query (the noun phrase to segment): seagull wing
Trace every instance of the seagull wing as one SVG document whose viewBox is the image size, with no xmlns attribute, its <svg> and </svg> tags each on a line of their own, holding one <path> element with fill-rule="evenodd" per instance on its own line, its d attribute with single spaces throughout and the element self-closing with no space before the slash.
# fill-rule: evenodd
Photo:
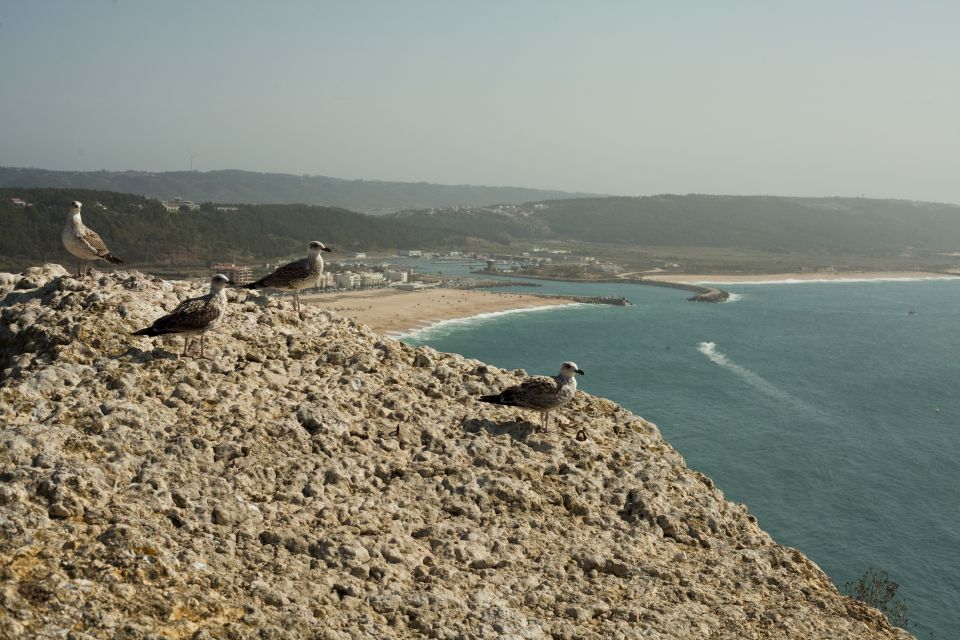
<svg viewBox="0 0 960 640">
<path fill-rule="evenodd" d="M 97 255 L 104 258 L 110 254 L 110 252 L 103 240 L 96 232 L 88 228 L 84 227 L 79 235 L 80 241 L 84 243 Z"/>
<path fill-rule="evenodd" d="M 560 385 L 555 378 L 546 376 L 537 376 L 525 380 L 520 384 L 507 388 L 499 394 L 499 403 L 514 406 L 536 409 L 547 409 L 554 405 L 560 389 Z"/>
<path fill-rule="evenodd" d="M 210 304 L 210 294 L 185 300 L 170 313 L 156 320 L 151 326 L 152 330 L 159 334 L 164 333 L 176 333 L 202 331 L 219 316 L 221 310 L 216 305 Z"/>
<path fill-rule="evenodd" d="M 309 277 L 311 273 L 310 266 L 306 260 L 298 260 L 281 266 L 273 272 L 265 276 L 256 282 L 246 285 L 246 288 L 256 289 L 261 288 L 282 288 L 288 286 L 289 283 L 305 279 Z"/>
</svg>

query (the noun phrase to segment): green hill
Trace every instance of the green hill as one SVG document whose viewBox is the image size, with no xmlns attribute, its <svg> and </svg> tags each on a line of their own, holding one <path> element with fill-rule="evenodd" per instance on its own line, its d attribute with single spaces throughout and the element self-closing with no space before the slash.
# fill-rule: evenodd
<svg viewBox="0 0 960 640">
<path fill-rule="evenodd" d="M 338 208 L 301 205 L 237 205 L 237 211 L 218 211 L 210 204 L 195 212 L 167 212 L 159 201 L 123 193 L 74 189 L 0 189 L 0 263 L 6 267 L 19 267 L 40 262 L 68 259 L 59 239 L 70 202 L 76 199 L 84 203 L 83 220 L 101 235 L 117 256 L 129 263 L 160 262 L 199 264 L 233 259 L 272 258 L 302 253 L 308 240 L 321 240 L 339 250 L 370 250 L 403 247 L 429 248 L 463 243 L 465 239 L 461 235 L 441 230 L 422 229 L 396 219 L 366 215 Z M 14 204 L 13 197 L 28 201 L 28 207 Z"/>
<path fill-rule="evenodd" d="M 576 197 L 574 193 L 521 188 L 357 180 L 348 180 L 319 176 L 251 172 L 238 170 L 162 172 L 127 171 L 121 172 L 98 171 L 94 172 L 56 171 L 28 168 L 0 167 L 0 187 L 37 187 L 85 189 L 131 193 L 161 199 L 180 197 L 198 202 L 238 202 L 254 204 L 287 204 L 304 203 L 345 208 L 349 210 L 380 213 L 405 209 L 459 206 L 481 206 L 493 203 L 514 203 Z"/>
<path fill-rule="evenodd" d="M 768 251 L 829 251 L 833 253 L 887 251 L 911 247 L 933 250 L 948 250 L 960 247 L 960 205 L 854 198 L 802 198 L 757 196 L 663 195 L 648 197 L 617 197 L 570 199 L 515 206 L 400 212 L 395 218 L 426 229 L 455 231 L 489 239 L 561 240 L 651 246 L 740 248 Z"/>
</svg>

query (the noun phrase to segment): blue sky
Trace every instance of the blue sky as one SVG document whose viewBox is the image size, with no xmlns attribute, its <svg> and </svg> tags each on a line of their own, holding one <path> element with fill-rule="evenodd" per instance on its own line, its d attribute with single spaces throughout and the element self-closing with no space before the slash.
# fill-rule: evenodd
<svg viewBox="0 0 960 640">
<path fill-rule="evenodd" d="M 525 186 L 617 194 L 698 193 L 867 196 L 960 202 L 960 26 L 960 2 L 591 2 L 409 1 L 301 2 L 74 0 L 0 0 L 0 165 L 87 170 L 180 170 L 189 168 L 191 151 L 197 170 L 229 168 L 372 179 Z"/>
</svg>

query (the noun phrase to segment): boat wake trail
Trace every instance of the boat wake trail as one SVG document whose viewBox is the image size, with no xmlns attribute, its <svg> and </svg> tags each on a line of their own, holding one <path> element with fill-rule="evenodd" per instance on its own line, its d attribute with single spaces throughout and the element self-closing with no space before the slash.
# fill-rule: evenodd
<svg viewBox="0 0 960 640">
<path fill-rule="evenodd" d="M 715 342 L 701 342 L 698 346 L 698 351 L 703 354 L 712 362 L 730 371 L 764 394 L 781 402 L 788 403 L 813 415 L 822 416 L 822 412 L 802 400 L 779 388 L 749 369 L 732 361 L 728 357 L 717 350 Z"/>
</svg>

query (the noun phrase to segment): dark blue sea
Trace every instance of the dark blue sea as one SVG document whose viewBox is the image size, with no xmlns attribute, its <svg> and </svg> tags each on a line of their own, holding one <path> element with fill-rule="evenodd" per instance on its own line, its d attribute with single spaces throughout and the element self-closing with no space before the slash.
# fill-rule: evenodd
<svg viewBox="0 0 960 640">
<path fill-rule="evenodd" d="M 658 425 L 666 439 L 683 455 L 689 466 L 710 476 L 730 500 L 745 503 L 776 541 L 802 550 L 841 586 L 875 566 L 902 585 L 897 595 L 907 604 L 911 630 L 922 638 L 960 638 L 960 320 L 960 280 L 827 283 L 725 285 L 735 298 L 724 304 L 691 303 L 683 291 L 637 285 L 546 282 L 536 292 L 626 296 L 635 307 L 583 305 L 485 316 L 437 325 L 403 337 L 407 342 L 459 353 L 503 367 L 553 375 L 562 360 L 573 360 L 588 374 L 580 381 L 583 391 L 610 398 Z"/>
</svg>

